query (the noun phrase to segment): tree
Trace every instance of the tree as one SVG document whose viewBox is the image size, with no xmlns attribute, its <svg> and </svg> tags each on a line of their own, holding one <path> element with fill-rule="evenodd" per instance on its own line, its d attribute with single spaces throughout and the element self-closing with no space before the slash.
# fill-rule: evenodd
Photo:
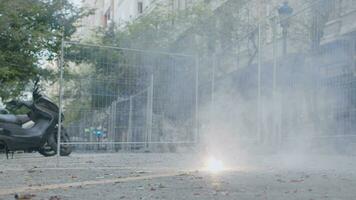
<svg viewBox="0 0 356 200">
<path fill-rule="evenodd" d="M 62 38 L 67 39 L 71 37 L 76 32 L 76 21 L 84 16 L 88 15 L 90 12 L 83 10 L 85 9 L 75 7 L 69 0 L 1 0 L 0 3 L 0 91 L 0 97 L 4 100 L 17 96 L 25 88 L 29 81 L 33 80 L 36 76 L 40 76 L 45 79 L 53 78 L 53 71 L 42 67 L 43 63 L 55 60 L 60 51 Z"/>
<path fill-rule="evenodd" d="M 74 45 L 65 50 L 65 60 L 74 63 L 80 67 L 87 66 L 91 71 L 91 75 L 80 73 L 66 73 L 67 77 L 71 76 L 75 76 L 74 80 L 79 80 L 81 76 L 93 80 L 89 83 L 80 83 L 81 90 L 86 90 L 92 94 L 90 99 L 92 108 L 98 109 L 110 106 L 112 102 L 120 98 L 126 98 L 143 90 L 148 86 L 136 83 L 149 83 L 149 73 L 153 70 L 149 67 L 154 66 L 153 62 L 159 60 L 157 57 L 162 56 L 154 53 L 154 51 L 167 51 L 172 41 L 176 41 L 179 34 L 183 27 L 189 27 L 196 23 L 203 17 L 210 14 L 207 7 L 201 4 L 195 6 L 186 10 L 173 12 L 164 4 L 158 4 L 153 11 L 142 16 L 138 19 L 127 24 L 125 29 L 119 28 L 116 24 L 97 30 L 94 40 L 101 45 L 140 49 L 144 49 L 152 52 L 144 55 L 135 51 L 115 49 L 110 49 L 94 47 L 78 46 Z M 77 91 L 71 90 L 71 99 L 79 98 L 81 92 Z M 145 63 L 140 63 L 141 59 L 145 59 Z M 97 81 L 104 79 L 106 81 Z M 160 74 L 162 78 L 165 76 Z"/>
</svg>

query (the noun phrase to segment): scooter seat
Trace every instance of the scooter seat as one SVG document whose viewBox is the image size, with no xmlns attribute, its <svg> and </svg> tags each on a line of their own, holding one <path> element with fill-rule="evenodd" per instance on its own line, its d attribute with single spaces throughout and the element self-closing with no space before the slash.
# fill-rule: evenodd
<svg viewBox="0 0 356 200">
<path fill-rule="evenodd" d="M 11 123 L 21 125 L 31 120 L 30 119 L 27 115 L 20 115 L 4 114 L 0 114 L 0 122 L 7 123 Z"/>
</svg>

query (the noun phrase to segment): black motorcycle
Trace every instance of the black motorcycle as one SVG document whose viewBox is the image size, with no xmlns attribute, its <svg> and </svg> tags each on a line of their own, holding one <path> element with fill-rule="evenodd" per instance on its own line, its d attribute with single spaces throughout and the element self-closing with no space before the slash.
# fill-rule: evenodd
<svg viewBox="0 0 356 200">
<path fill-rule="evenodd" d="M 32 152 L 36 151 L 45 156 L 53 156 L 57 154 L 57 140 L 59 112 L 59 107 L 51 100 L 40 92 L 38 80 L 34 83 L 33 97 L 33 101 L 12 101 L 6 104 L 11 111 L 17 110 L 25 107 L 29 112 L 25 115 L 16 115 L 12 114 L 6 109 L 2 109 L 0 112 L 0 148 L 5 150 L 7 157 L 9 152 L 20 151 Z M 72 151 L 71 146 L 65 143 L 70 142 L 69 137 L 65 129 L 62 126 L 61 131 L 61 137 L 60 156 L 68 156 Z M 62 114 L 62 120 L 65 118 Z"/>
</svg>

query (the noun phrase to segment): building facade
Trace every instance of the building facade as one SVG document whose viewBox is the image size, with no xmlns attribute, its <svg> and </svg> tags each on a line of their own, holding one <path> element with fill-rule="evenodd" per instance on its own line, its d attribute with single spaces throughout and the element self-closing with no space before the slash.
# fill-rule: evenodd
<svg viewBox="0 0 356 200">
<path fill-rule="evenodd" d="M 197 1 L 191 0 L 82 0 L 81 5 L 86 8 L 95 10 L 93 14 L 81 20 L 79 29 L 77 34 L 79 38 L 86 38 L 92 34 L 97 28 L 104 28 L 109 26 L 114 23 L 120 28 L 124 28 L 126 24 L 132 22 L 137 19 L 141 16 L 148 13 L 157 7 L 157 5 L 164 5 L 168 9 L 173 11 L 178 10 L 183 10 Z"/>
<path fill-rule="evenodd" d="M 324 44 L 330 42 L 334 41 L 336 38 L 345 37 L 349 37 L 349 38 L 355 35 L 356 33 L 356 25 L 355 21 L 356 17 L 356 1 L 354 0 L 336 0 L 332 1 L 332 9 L 330 14 L 330 18 L 326 24 L 324 33 L 323 42 Z"/>
</svg>

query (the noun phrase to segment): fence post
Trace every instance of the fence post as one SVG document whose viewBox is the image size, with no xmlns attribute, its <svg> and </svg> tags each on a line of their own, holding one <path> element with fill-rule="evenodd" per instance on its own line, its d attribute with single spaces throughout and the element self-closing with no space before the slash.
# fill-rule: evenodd
<svg viewBox="0 0 356 200">
<path fill-rule="evenodd" d="M 197 145 L 199 141 L 199 58 L 197 55 L 195 58 L 195 132 L 194 143 Z"/>
<path fill-rule="evenodd" d="M 215 74 L 217 62 L 217 57 L 215 53 L 213 56 L 212 74 L 211 93 L 211 108 L 213 112 L 215 105 Z"/>
<path fill-rule="evenodd" d="M 61 54 L 59 62 L 60 71 L 59 88 L 59 110 L 58 123 L 57 142 L 57 159 L 56 166 L 59 167 L 60 148 L 60 145 L 61 141 L 60 141 L 62 125 L 62 115 L 63 109 L 62 111 L 63 97 L 63 76 L 64 58 L 64 40 L 62 37 L 61 48 Z"/>
<path fill-rule="evenodd" d="M 279 131 L 277 127 L 277 82 L 277 69 L 278 65 L 277 60 L 277 47 L 276 36 L 277 22 L 277 18 L 275 17 L 273 17 L 272 22 L 272 36 L 273 42 L 272 40 L 273 50 L 273 123 L 272 130 L 274 137 L 273 139 L 274 145 L 277 145 L 277 148 L 280 144 L 280 140 Z"/>
<path fill-rule="evenodd" d="M 261 132 L 261 25 L 259 22 L 258 27 L 258 68 L 257 81 L 258 86 L 257 105 L 257 134 L 259 142 L 263 143 L 263 138 Z"/>
<path fill-rule="evenodd" d="M 130 96 L 129 101 L 129 116 L 128 129 L 126 141 L 126 143 L 127 141 L 126 150 L 131 150 L 132 134 L 132 118 L 133 112 L 132 114 L 133 106 L 133 96 Z"/>
<path fill-rule="evenodd" d="M 111 109 L 111 121 L 110 130 L 111 128 L 110 135 L 110 139 L 113 141 L 115 141 L 116 137 L 116 126 L 115 128 L 117 120 L 116 119 L 116 105 L 117 105 L 116 101 L 112 104 Z M 112 150 L 116 149 L 115 148 L 115 144 L 112 144 L 111 147 Z M 108 135 L 107 138 L 109 139 Z"/>
<path fill-rule="evenodd" d="M 154 76 L 152 72 L 150 80 L 150 84 L 148 92 L 147 101 L 146 126 L 146 132 L 145 141 L 146 143 L 145 148 L 149 148 L 149 145 L 151 141 L 152 135 L 152 129 L 153 111 L 153 90 L 154 90 L 153 86 Z"/>
</svg>

